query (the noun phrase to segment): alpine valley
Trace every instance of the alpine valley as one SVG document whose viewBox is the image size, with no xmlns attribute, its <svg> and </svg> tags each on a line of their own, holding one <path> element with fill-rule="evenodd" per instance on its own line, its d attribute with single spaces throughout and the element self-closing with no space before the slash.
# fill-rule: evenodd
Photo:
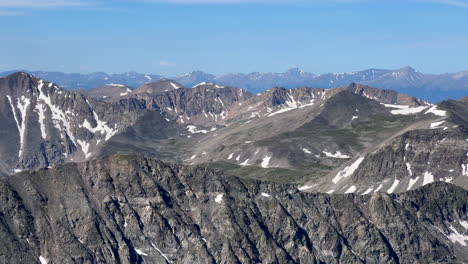
<svg viewBox="0 0 468 264">
<path fill-rule="evenodd" d="M 396 71 L 375 70 L 365 73 L 317 76 L 296 70 L 281 75 L 249 74 L 231 78 L 232 82 L 199 72 L 168 80 L 158 75 L 133 75 L 124 82 L 121 76 L 101 75 L 108 80 L 95 82 L 92 87 L 78 86 L 63 88 L 41 73 L 13 72 L 0 79 L 0 263 L 368 263 L 468 263 L 468 97 L 435 103 L 426 96 L 414 97 L 401 92 L 417 85 L 426 89 L 436 87 L 461 87 L 467 91 L 468 75 L 427 76 L 407 67 Z M 61 84 L 74 82 L 63 74 L 63 79 L 49 78 Z M 283 78 L 285 88 L 272 86 L 281 82 L 274 78 Z"/>
</svg>

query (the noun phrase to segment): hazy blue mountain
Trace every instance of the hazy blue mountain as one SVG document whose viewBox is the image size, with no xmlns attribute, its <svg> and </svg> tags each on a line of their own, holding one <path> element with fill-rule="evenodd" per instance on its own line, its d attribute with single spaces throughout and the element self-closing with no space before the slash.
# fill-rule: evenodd
<svg viewBox="0 0 468 264">
<path fill-rule="evenodd" d="M 468 94 L 468 71 L 455 73 L 435 74 L 428 74 L 419 72 L 408 66 L 397 70 L 371 69 L 348 73 L 330 73 L 318 75 L 303 71 L 298 68 L 292 68 L 283 73 L 264 73 L 258 72 L 246 73 L 232 73 L 220 75 L 214 75 L 200 71 L 196 71 L 180 76 L 171 77 L 170 79 L 175 81 L 186 87 L 192 87 L 203 82 L 209 82 L 221 85 L 238 87 L 243 88 L 253 93 L 258 93 L 274 87 L 295 88 L 305 86 L 323 88 L 335 88 L 349 85 L 351 83 L 360 83 L 383 89 L 389 89 L 408 94 L 434 103 L 449 99 L 458 99 Z M 89 89 L 108 84 L 120 84 L 134 88 L 138 87 L 146 83 L 157 81 L 164 77 L 153 74 L 144 74 L 133 72 L 118 74 L 109 74 L 101 72 L 86 74 L 34 71 L 26 71 L 43 79 L 52 81 L 67 89 Z M 0 76 L 5 76 L 13 71 L 0 73 Z"/>
</svg>

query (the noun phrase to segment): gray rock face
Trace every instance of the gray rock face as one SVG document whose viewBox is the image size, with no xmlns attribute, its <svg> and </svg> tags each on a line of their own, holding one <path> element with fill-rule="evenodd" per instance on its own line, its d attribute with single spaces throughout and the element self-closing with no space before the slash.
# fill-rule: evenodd
<svg viewBox="0 0 468 264">
<path fill-rule="evenodd" d="M 463 263 L 467 261 L 468 220 L 467 211 L 468 191 L 445 183 L 432 184 L 417 190 L 398 195 L 375 193 L 371 195 L 336 195 L 301 193 L 291 185 L 280 185 L 224 176 L 209 169 L 189 166 L 171 165 L 137 156 L 118 155 L 99 160 L 88 161 L 80 164 L 72 163 L 34 172 L 23 172 L 0 180 L 0 263 L 38 263 L 41 259 L 53 263 L 444 263 Z"/>
<path fill-rule="evenodd" d="M 0 174 L 7 174 L 27 168 L 42 168 L 69 161 L 79 161 L 89 158 L 97 153 L 101 146 L 120 131 L 124 130 L 138 119 L 141 113 L 137 111 L 131 111 L 117 104 L 110 104 L 85 97 L 77 93 L 65 90 L 50 82 L 37 78 L 25 73 L 16 73 L 0 79 L 0 135 L 0 164 Z"/>
</svg>

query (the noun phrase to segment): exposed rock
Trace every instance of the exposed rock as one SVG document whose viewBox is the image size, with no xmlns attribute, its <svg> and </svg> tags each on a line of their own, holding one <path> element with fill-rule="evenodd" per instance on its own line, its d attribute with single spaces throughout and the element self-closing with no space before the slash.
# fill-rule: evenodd
<svg viewBox="0 0 468 264">
<path fill-rule="evenodd" d="M 443 183 L 432 184 L 398 196 L 379 193 L 364 196 L 315 194 L 298 192 L 293 185 L 280 185 L 223 176 L 209 169 L 168 164 L 135 156 L 117 155 L 100 160 L 94 160 L 79 164 L 67 164 L 51 169 L 20 173 L 0 180 L 0 263 L 38 263 L 41 257 L 52 263 L 293 263 L 462 263 L 468 261 L 466 241 L 468 233 L 466 228 L 468 192 L 455 186 Z"/>
</svg>

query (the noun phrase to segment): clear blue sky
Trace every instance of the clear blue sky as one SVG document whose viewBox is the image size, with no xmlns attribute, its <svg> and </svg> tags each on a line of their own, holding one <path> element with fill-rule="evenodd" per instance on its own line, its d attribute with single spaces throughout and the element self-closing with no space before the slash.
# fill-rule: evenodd
<svg viewBox="0 0 468 264">
<path fill-rule="evenodd" d="M 108 1 L 96 0 L 0 0 L 0 71 L 18 69 L 76 72 L 87 73 L 97 71 L 112 73 L 131 71 L 160 74 L 170 76 L 198 70 L 219 74 L 231 72 L 281 72 L 293 66 L 315 73 L 344 72 L 373 68 L 398 68 L 409 65 L 423 72 L 433 73 L 452 72 L 468 70 L 468 0 L 303 0 L 292 1 L 280 0 L 159 0 Z"/>
</svg>

